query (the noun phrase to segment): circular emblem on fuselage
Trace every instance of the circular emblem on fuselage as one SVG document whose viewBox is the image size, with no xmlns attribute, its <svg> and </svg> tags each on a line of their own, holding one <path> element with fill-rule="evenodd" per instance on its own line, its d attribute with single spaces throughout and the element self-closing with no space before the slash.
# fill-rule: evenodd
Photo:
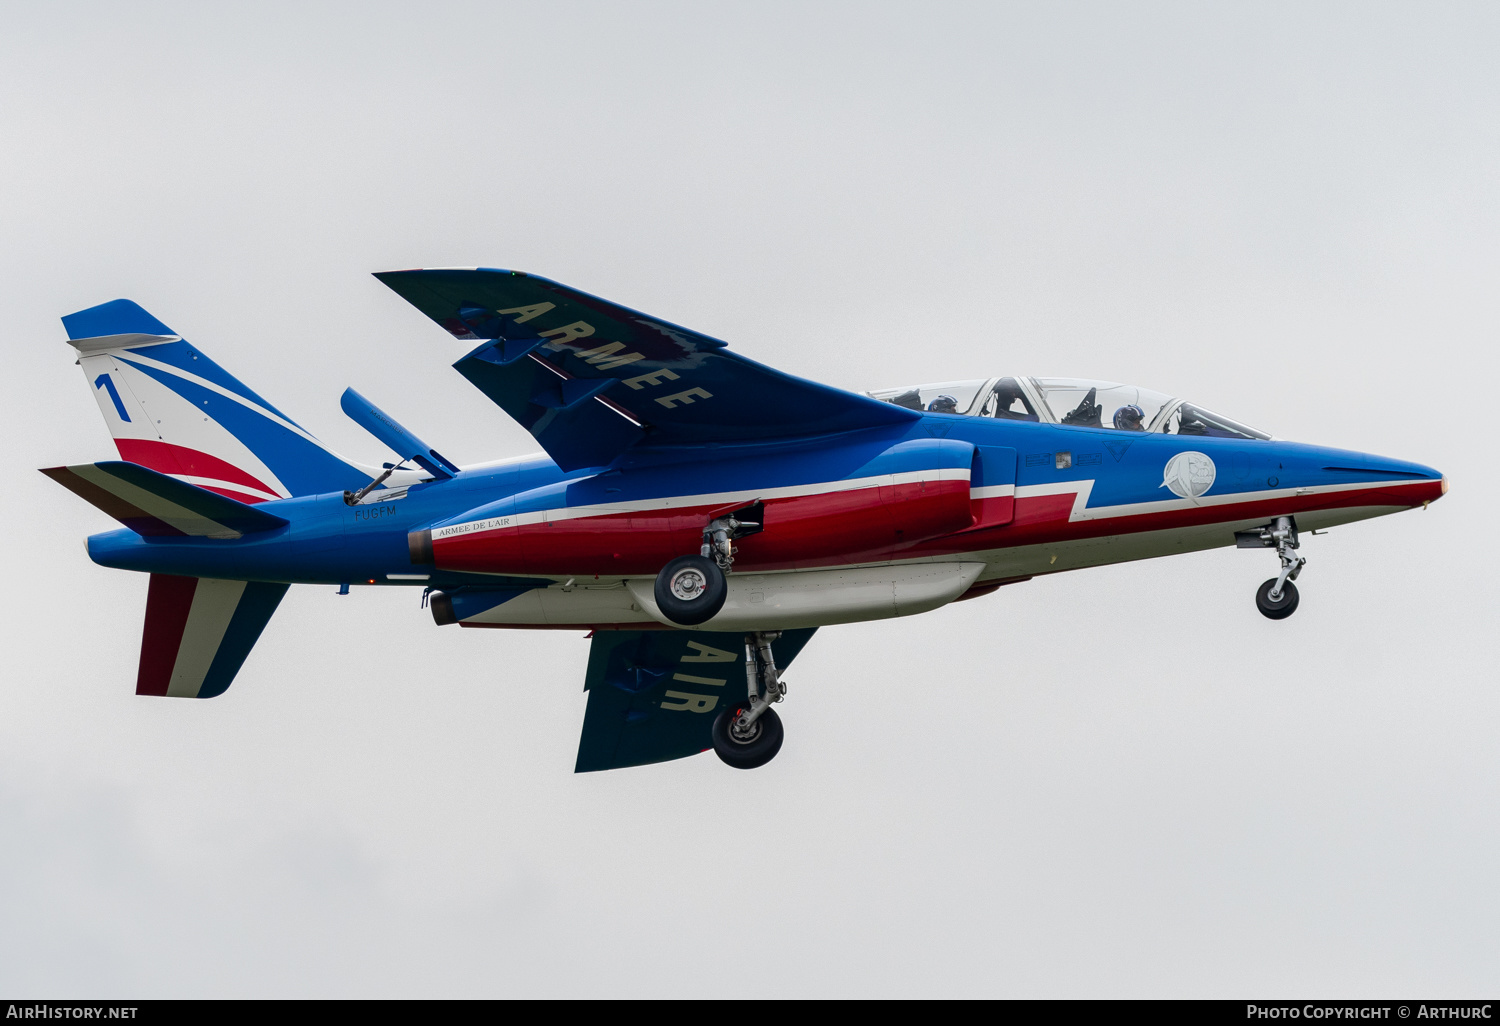
<svg viewBox="0 0 1500 1026">
<path fill-rule="evenodd" d="M 1165 466 L 1162 487 L 1166 487 L 1174 494 L 1182 498 L 1195 499 L 1205 494 L 1212 486 L 1216 477 L 1216 468 L 1212 459 L 1202 452 L 1188 451 L 1176 454 Z"/>
</svg>

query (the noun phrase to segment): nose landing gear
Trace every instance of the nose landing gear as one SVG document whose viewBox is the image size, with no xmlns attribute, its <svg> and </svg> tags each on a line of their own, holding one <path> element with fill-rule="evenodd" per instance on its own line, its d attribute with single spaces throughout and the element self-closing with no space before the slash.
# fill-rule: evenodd
<svg viewBox="0 0 1500 1026">
<path fill-rule="evenodd" d="M 1279 517 L 1271 524 L 1257 531 L 1243 532 L 1236 535 L 1238 547 L 1274 547 L 1281 562 L 1281 572 L 1277 577 L 1267 580 L 1257 589 L 1256 604 L 1259 611 L 1268 618 L 1278 620 L 1291 616 L 1299 604 L 1299 592 L 1293 583 L 1307 560 L 1296 553 L 1299 547 L 1298 532 L 1291 517 Z"/>
<path fill-rule="evenodd" d="M 1299 601 L 1299 593 L 1294 584 L 1287 580 L 1281 587 L 1280 594 L 1273 598 L 1272 593 L 1279 579 L 1273 578 L 1267 580 L 1256 590 L 1256 606 L 1262 614 L 1268 618 L 1277 620 L 1289 617 L 1297 608 Z"/>
<path fill-rule="evenodd" d="M 784 739 L 781 721 L 771 706 L 785 698 L 786 686 L 779 678 L 771 645 L 779 636 L 779 632 L 756 632 L 745 636 L 748 700 L 730 705 L 717 716 L 712 728 L 712 739 L 715 752 L 727 765 L 742 769 L 756 768 L 769 762 L 779 751 Z"/>
</svg>

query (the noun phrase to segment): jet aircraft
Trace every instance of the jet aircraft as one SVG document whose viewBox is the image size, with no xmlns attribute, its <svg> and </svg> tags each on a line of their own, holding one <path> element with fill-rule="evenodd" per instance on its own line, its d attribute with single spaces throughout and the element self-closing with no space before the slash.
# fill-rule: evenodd
<svg viewBox="0 0 1500 1026">
<path fill-rule="evenodd" d="M 1312 531 L 1427 505 L 1447 492 L 1445 476 L 1416 463 L 1280 440 L 1186 400 L 1121 383 L 1015 375 L 855 393 L 793 377 L 731 351 L 725 342 L 531 274 L 485 268 L 401 270 L 375 276 L 470 350 L 453 367 L 530 432 L 545 453 L 460 468 L 351 388 L 340 405 L 392 453 L 380 468 L 349 462 L 138 305 L 122 298 L 62 318 L 121 458 L 42 471 L 125 526 L 87 539 L 96 564 L 150 574 L 136 694 L 207 699 L 227 690 L 291 583 L 419 589 L 440 626 L 592 631 L 577 772 L 661 762 L 713 749 L 730 767 L 760 767 L 782 747 L 783 670 L 820 627 L 921 613 L 1047 574 L 1223 546 L 1268 550 L 1280 565 L 1254 596 L 1261 614 L 1279 620 L 1297 610 L 1302 538 Z"/>
</svg>

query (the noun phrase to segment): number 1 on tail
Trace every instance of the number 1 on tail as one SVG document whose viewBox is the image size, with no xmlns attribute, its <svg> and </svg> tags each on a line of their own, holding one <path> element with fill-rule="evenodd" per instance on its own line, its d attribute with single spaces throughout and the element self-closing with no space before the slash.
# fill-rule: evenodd
<svg viewBox="0 0 1500 1026">
<path fill-rule="evenodd" d="M 96 390 L 101 387 L 106 390 L 116 409 L 122 421 L 130 423 L 131 419 L 108 373 L 104 373 L 94 380 Z"/>
</svg>

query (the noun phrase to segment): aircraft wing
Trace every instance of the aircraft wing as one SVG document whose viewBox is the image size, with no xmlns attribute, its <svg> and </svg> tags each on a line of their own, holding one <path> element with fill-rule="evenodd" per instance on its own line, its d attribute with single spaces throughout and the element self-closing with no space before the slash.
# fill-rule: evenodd
<svg viewBox="0 0 1500 1026">
<path fill-rule="evenodd" d="M 456 337 L 481 343 L 454 367 L 531 432 L 563 470 L 605 465 L 633 444 L 686 445 L 801 437 L 916 420 L 916 412 L 786 374 L 731 352 L 722 341 L 534 275 L 497 269 L 431 269 L 381 272 L 375 276 Z"/>
<path fill-rule="evenodd" d="M 661 762 L 695 755 L 712 747 L 712 721 L 728 702 L 747 697 L 744 634 L 666 630 L 647 631 L 599 631 L 593 636 L 585 688 L 590 693 L 574 772 L 588 772 Z M 816 628 L 785 631 L 772 647 L 778 669 L 784 670 L 811 638 Z"/>
</svg>

